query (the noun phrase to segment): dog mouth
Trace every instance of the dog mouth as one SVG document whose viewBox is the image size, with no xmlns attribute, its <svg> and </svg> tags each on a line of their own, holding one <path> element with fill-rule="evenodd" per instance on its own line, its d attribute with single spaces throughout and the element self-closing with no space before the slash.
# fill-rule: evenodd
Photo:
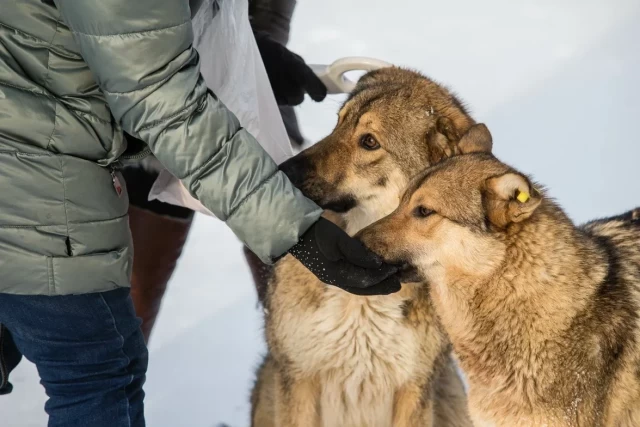
<svg viewBox="0 0 640 427">
<path fill-rule="evenodd" d="M 356 207 L 357 203 L 356 199 L 352 196 L 345 196 L 332 200 L 326 201 L 319 203 L 320 207 L 326 210 L 329 210 L 338 213 L 345 213 Z"/>
<path fill-rule="evenodd" d="M 422 282 L 424 281 L 417 269 L 413 265 L 408 262 L 404 261 L 389 263 L 395 265 L 398 269 L 396 275 L 401 283 L 409 283 Z"/>
</svg>

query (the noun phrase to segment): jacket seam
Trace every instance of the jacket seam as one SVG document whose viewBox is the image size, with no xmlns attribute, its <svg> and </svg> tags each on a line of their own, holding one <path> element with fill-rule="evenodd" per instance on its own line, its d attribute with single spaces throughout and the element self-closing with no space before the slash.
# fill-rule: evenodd
<svg viewBox="0 0 640 427">
<path fill-rule="evenodd" d="M 13 88 L 35 96 L 44 97 L 53 101 L 61 105 L 60 99 L 54 96 L 31 89 L 19 86 L 9 83 L 0 80 L 0 86 L 4 86 Z M 108 125 L 112 125 L 112 122 L 108 121 L 90 113 L 89 113 L 72 108 L 66 107 L 71 111 L 80 115 L 89 117 Z"/>
<path fill-rule="evenodd" d="M 72 225 L 83 225 L 96 224 L 106 222 L 116 221 L 127 217 L 128 215 L 126 212 L 125 214 L 115 217 L 107 219 L 102 220 L 80 221 L 69 221 L 68 223 Z"/>
<path fill-rule="evenodd" d="M 52 157 L 56 155 L 52 153 L 40 153 L 42 154 L 34 153 L 29 153 L 18 151 L 4 150 L 0 150 L 0 155 L 10 155 L 16 157 L 20 156 L 29 157 Z"/>
<path fill-rule="evenodd" d="M 45 93 L 39 92 L 34 89 L 31 89 L 19 86 L 0 80 L 0 85 L 13 88 L 19 90 L 26 92 L 35 96 L 41 96 L 50 99 L 56 100 L 56 98 L 52 96 Z"/>
<path fill-rule="evenodd" d="M 51 47 L 56 37 L 60 23 L 56 19 L 56 26 L 54 30 L 54 33 L 47 47 L 47 68 L 45 76 L 43 78 L 43 86 L 47 88 L 50 74 L 51 56 Z M 48 150 L 51 145 L 56 128 L 58 119 L 58 115 L 57 111 L 58 107 L 58 103 L 56 101 L 54 104 L 54 114 L 53 127 L 50 135 L 49 136 L 46 148 L 44 148 Z"/>
<path fill-rule="evenodd" d="M 273 173 L 263 180 L 238 203 L 228 214 L 225 222 L 229 220 L 247 201 L 251 197 L 272 179 L 276 176 L 279 171 L 276 169 Z"/>
<path fill-rule="evenodd" d="M 72 111 L 76 114 L 85 118 L 90 119 L 96 120 L 96 121 L 106 125 L 113 125 L 113 121 L 108 121 L 86 112 L 79 110 L 67 107 L 70 111 Z"/>
<path fill-rule="evenodd" d="M 82 36 L 97 38 L 105 37 L 107 38 L 127 36 L 127 37 L 131 36 L 149 34 L 165 31 L 191 24 L 190 19 L 179 24 L 169 26 L 165 27 L 148 30 L 125 32 L 120 33 L 100 34 L 91 34 L 76 30 L 72 30 L 73 33 Z"/>
<path fill-rule="evenodd" d="M 51 257 L 47 257 L 47 262 L 48 282 L 49 294 L 50 296 L 55 295 L 55 276 L 53 264 L 53 260 Z"/>
<path fill-rule="evenodd" d="M 53 140 L 53 136 L 56 130 L 57 123 L 58 121 L 58 115 L 57 111 L 58 107 L 58 103 L 54 103 L 54 114 L 53 127 L 51 133 L 48 138 L 47 147 L 46 145 L 45 150 L 49 150 L 50 147 Z"/>
<path fill-rule="evenodd" d="M 11 26 L 3 22 L 0 22 L 0 26 L 20 34 L 25 37 L 27 37 L 44 43 L 48 43 L 48 41 L 29 33 Z"/>
<path fill-rule="evenodd" d="M 50 41 L 47 47 L 47 70 L 45 75 L 43 79 L 44 87 L 48 86 L 48 81 L 50 74 L 51 52 L 51 48 L 56 37 L 58 33 L 58 30 L 60 22 L 56 19 L 56 25 L 53 36 Z"/>
<path fill-rule="evenodd" d="M 105 89 L 101 88 L 102 92 L 106 95 L 112 95 L 119 96 L 126 95 L 148 89 L 153 88 L 155 89 L 164 84 L 168 81 L 176 74 L 182 70 L 187 64 L 184 64 L 178 68 L 168 76 L 156 82 L 150 84 L 146 86 L 140 87 L 127 91 L 109 91 Z"/>
<path fill-rule="evenodd" d="M 180 115 L 195 105 L 199 103 L 201 97 L 200 97 L 180 110 L 171 115 L 157 120 L 139 129 L 138 133 L 142 131 L 150 129 L 162 124 Z M 205 94 L 201 96 L 207 96 Z"/>
<path fill-rule="evenodd" d="M 237 131 L 229 138 L 224 141 L 222 145 L 201 163 L 201 165 L 192 170 L 188 171 L 183 175 L 179 177 L 179 176 L 175 175 L 180 181 L 188 177 L 192 176 L 200 171 L 205 168 L 210 161 L 212 159 L 220 153 L 233 139 L 243 128 L 239 127 Z"/>
<path fill-rule="evenodd" d="M 103 223 L 115 221 L 125 218 L 129 215 L 128 214 L 124 214 L 119 216 L 111 218 L 87 221 L 69 221 L 65 224 L 47 224 L 25 225 L 0 225 L 0 229 L 36 229 L 40 227 L 52 227 L 70 225 L 86 225 Z"/>
<path fill-rule="evenodd" d="M 68 213 L 68 207 L 66 189 L 65 174 L 64 170 L 63 159 L 59 157 L 60 166 L 61 170 L 61 178 L 63 190 L 63 198 L 64 202 L 63 203 L 65 219 L 66 231 L 66 237 L 70 240 L 69 224 Z M 68 244 L 71 246 L 71 243 Z"/>
<path fill-rule="evenodd" d="M 121 96 L 130 94 L 153 88 L 154 89 L 162 85 L 172 78 L 175 73 L 174 73 L 156 82 L 150 84 L 146 86 L 140 87 L 127 91 L 109 91 L 101 88 L 102 92 L 106 95 L 110 95 Z M 176 71 L 180 71 L 179 69 Z"/>
<path fill-rule="evenodd" d="M 23 37 L 32 39 L 47 45 L 48 41 L 29 33 L 6 24 L 7 23 L 0 22 L 0 28 L 3 27 L 9 30 L 18 33 Z M 55 45 L 58 54 L 66 58 L 70 58 L 75 60 L 82 59 L 81 55 L 75 52 L 71 51 L 63 45 Z M 58 27 L 62 23 L 60 20 L 56 20 Z M 54 46 L 52 43 L 49 47 L 50 48 Z"/>
</svg>

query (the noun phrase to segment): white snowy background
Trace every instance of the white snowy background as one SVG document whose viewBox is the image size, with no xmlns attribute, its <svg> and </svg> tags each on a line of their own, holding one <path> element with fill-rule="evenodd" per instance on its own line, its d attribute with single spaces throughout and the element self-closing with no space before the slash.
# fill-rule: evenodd
<svg viewBox="0 0 640 427">
<path fill-rule="evenodd" d="M 476 119 L 487 123 L 493 135 L 496 156 L 534 176 L 549 188 L 576 222 L 623 212 L 640 204 L 640 141 L 638 122 L 640 115 L 640 0 L 544 0 L 532 1 L 490 0 L 477 1 L 379 0 L 300 0 L 294 17 L 290 47 L 311 63 L 329 63 L 342 56 L 365 55 L 417 69 L 453 88 L 468 104 Z M 249 396 L 255 369 L 264 351 L 261 319 L 251 278 L 242 255 L 240 243 L 222 223 L 199 215 L 166 297 L 151 341 L 146 403 L 147 425 L 154 427 L 212 427 L 223 421 L 235 427 L 248 426 Z M 0 427 L 41 427 L 47 424 L 42 408 L 46 399 L 33 365 L 24 361 L 12 376 L 15 392 L 0 399 Z M 332 129 L 341 97 L 333 97 L 321 104 L 305 103 L 299 110 L 303 132 L 310 141 L 317 141 Z"/>
</svg>

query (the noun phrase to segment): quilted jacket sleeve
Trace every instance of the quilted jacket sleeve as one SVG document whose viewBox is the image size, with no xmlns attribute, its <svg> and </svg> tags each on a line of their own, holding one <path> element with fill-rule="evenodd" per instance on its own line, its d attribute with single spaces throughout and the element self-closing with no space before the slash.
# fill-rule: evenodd
<svg viewBox="0 0 640 427">
<path fill-rule="evenodd" d="M 238 237 L 264 261 L 268 262 L 286 252 L 321 214 L 321 210 L 295 188 L 253 137 L 240 126 L 237 119 L 206 86 L 199 72 L 199 58 L 192 46 L 193 38 L 188 0 L 54 0 L 64 21 L 73 32 L 82 54 L 106 97 L 114 117 L 124 130 L 146 142 L 161 163 L 184 183 L 191 193 L 219 218 L 225 221 Z"/>
</svg>

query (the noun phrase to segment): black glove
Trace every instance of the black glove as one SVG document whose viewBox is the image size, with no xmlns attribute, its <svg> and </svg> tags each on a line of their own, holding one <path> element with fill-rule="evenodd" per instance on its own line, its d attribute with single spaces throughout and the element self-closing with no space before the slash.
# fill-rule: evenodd
<svg viewBox="0 0 640 427">
<path fill-rule="evenodd" d="M 288 251 L 324 283 L 337 286 L 351 293 L 359 295 L 387 295 L 398 291 L 402 288 L 396 275 L 397 267 L 382 263 L 379 257 L 370 251 L 359 241 L 352 238 L 335 224 L 321 217 L 302 237 L 298 243 Z"/>
<path fill-rule="evenodd" d="M 276 100 L 279 105 L 298 105 L 303 102 L 305 91 L 315 101 L 321 101 L 327 96 L 327 88 L 300 56 L 290 51 L 284 46 L 263 33 L 255 33 L 256 41 Z"/>
</svg>

